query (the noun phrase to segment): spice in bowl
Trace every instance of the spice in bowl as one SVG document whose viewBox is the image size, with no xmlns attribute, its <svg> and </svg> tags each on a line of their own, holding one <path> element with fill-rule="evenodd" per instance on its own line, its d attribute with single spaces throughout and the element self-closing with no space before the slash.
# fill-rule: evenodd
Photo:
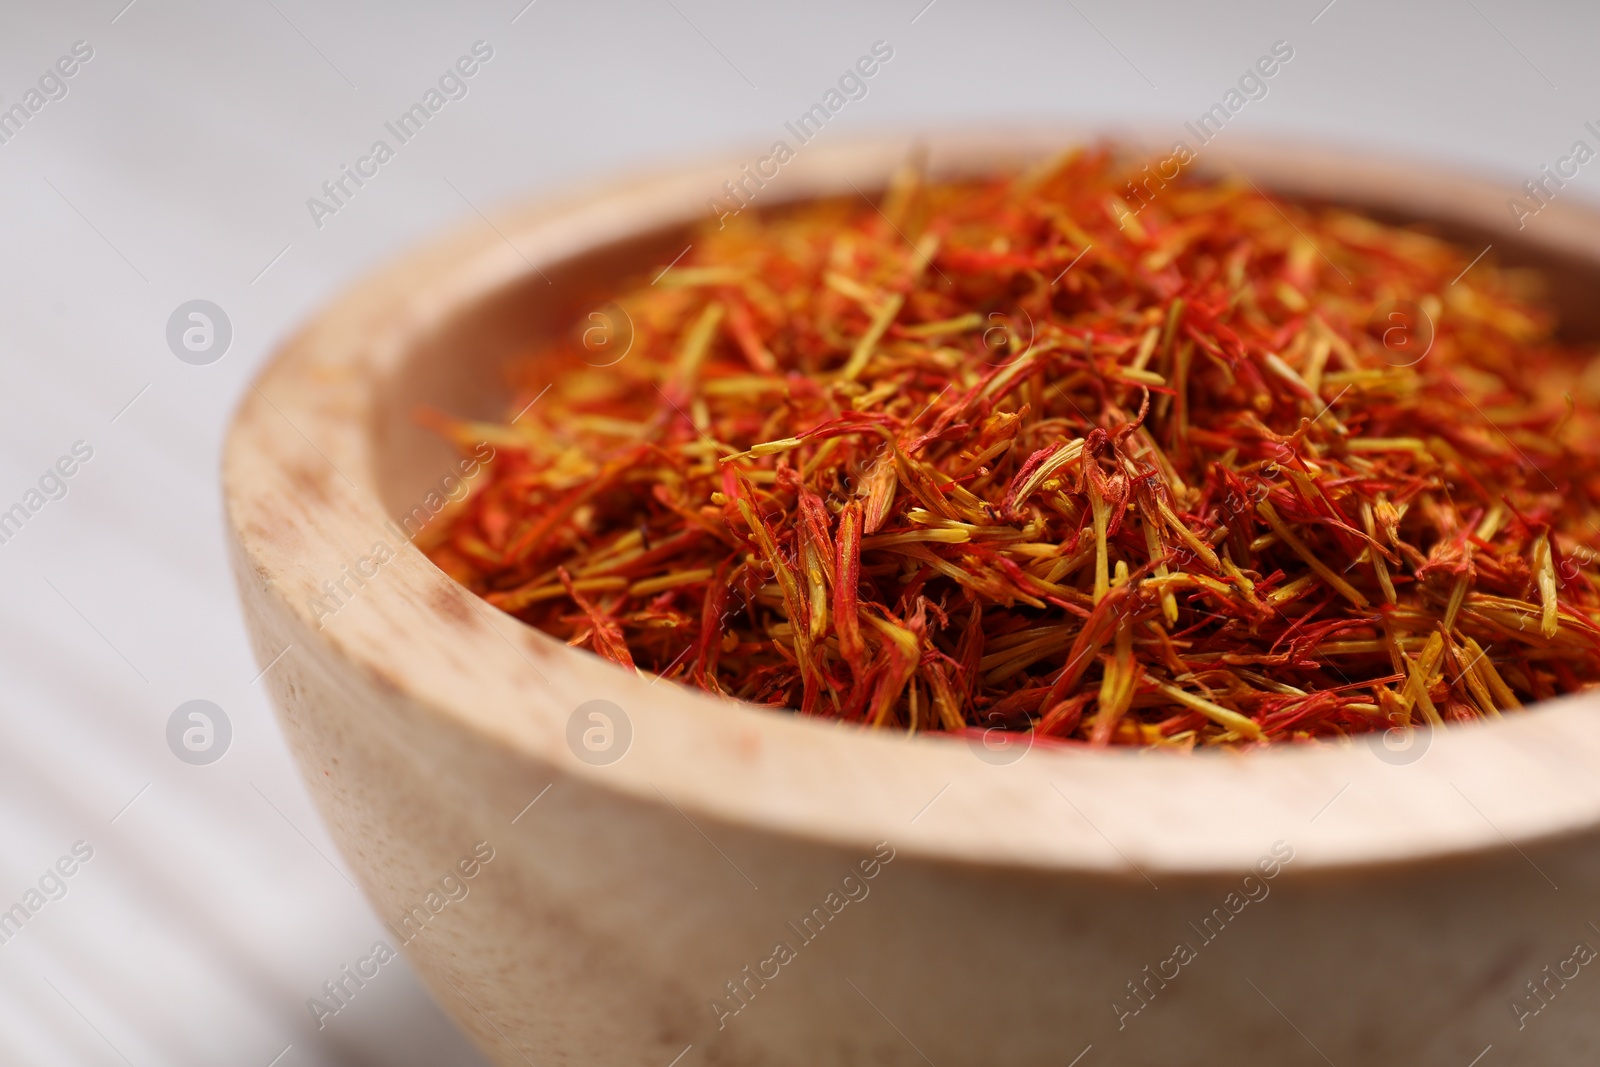
<svg viewBox="0 0 1600 1067">
<path fill-rule="evenodd" d="M 1592 574 L 1600 476 L 1595 352 L 1560 340 L 1535 278 L 1414 228 L 1389 225 L 1339 207 L 1278 200 L 1245 180 L 1177 179 L 1156 191 L 1109 151 L 1080 149 L 1019 175 L 931 183 L 908 167 L 876 202 L 853 194 L 702 225 L 679 260 L 618 291 L 608 313 L 627 322 L 627 353 L 596 358 L 593 320 L 526 354 L 505 425 L 429 418 L 465 452 L 488 440 L 498 457 L 427 551 L 441 568 L 501 610 L 615 663 L 746 701 L 885 729 L 955 732 L 999 727 L 1075 744 L 1182 747 L 1325 739 L 1386 728 L 1486 720 L 1600 682 L 1600 598 Z"/>
</svg>

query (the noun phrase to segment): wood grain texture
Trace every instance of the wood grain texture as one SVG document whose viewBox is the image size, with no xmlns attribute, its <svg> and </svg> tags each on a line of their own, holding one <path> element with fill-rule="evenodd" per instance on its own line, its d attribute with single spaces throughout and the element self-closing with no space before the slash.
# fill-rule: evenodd
<svg viewBox="0 0 1600 1067">
<path fill-rule="evenodd" d="M 473 415 L 497 411 L 496 370 L 537 332 L 556 328 L 619 275 L 665 264 L 737 162 L 691 168 L 495 215 L 505 236 L 479 226 L 415 253 L 339 298 L 282 348 L 239 410 L 226 447 L 224 479 L 236 571 L 260 662 L 294 646 L 269 679 L 285 730 L 333 834 L 383 917 L 400 916 L 481 840 L 496 854 L 405 948 L 440 1000 L 497 1063 L 665 1064 L 693 1044 L 682 1064 L 1064 1064 L 1092 1043 L 1089 1064 L 1319 1062 L 1309 1044 L 1336 1063 L 1467 1063 L 1491 1041 L 1541 1064 L 1545 1049 L 1600 1053 L 1600 1020 L 1551 1010 L 1519 1031 L 1506 1002 L 1585 935 L 1588 891 L 1600 884 L 1600 699 L 1570 698 L 1488 725 L 1443 732 L 1414 763 L 1385 761 L 1367 743 L 1189 755 L 1035 749 L 1000 767 L 951 738 L 885 736 L 729 703 L 622 671 L 486 607 L 436 570 L 394 526 L 450 468 L 451 453 L 411 421 L 418 401 Z M 1204 168 L 1244 172 L 1266 189 L 1367 204 L 1396 216 L 1434 218 L 1511 245 L 1503 190 L 1462 176 L 1278 143 L 1203 148 Z M 772 189 L 772 201 L 879 186 L 910 144 L 888 138 L 868 144 L 804 147 Z M 1038 157 L 1083 133 L 1056 129 L 925 137 L 936 173 L 986 169 Z M 568 716 L 595 698 L 624 708 L 634 735 L 625 757 L 604 767 L 581 762 L 567 745 Z M 1555 245 L 1512 252 L 1590 277 L 1600 259 L 1600 217 L 1560 202 L 1550 206 Z M 882 841 L 896 856 L 812 943 L 790 930 Z M 1197 927 L 1277 841 L 1295 857 L 1213 942 Z M 711 1004 L 785 939 L 798 956 L 720 1028 Z M 1197 955 L 1134 1016 L 1111 1006 L 1186 938 Z M 394 555 L 320 621 L 312 602 L 380 544 Z"/>
</svg>

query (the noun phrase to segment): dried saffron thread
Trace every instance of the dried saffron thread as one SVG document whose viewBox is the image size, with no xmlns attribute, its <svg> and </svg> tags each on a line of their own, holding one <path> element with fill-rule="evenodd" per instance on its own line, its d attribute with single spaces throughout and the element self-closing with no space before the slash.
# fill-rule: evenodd
<svg viewBox="0 0 1600 1067">
<path fill-rule="evenodd" d="M 615 295 L 636 330 L 628 359 L 596 371 L 575 334 L 528 354 L 509 425 L 437 422 L 462 448 L 489 439 L 499 458 L 429 552 L 440 567 L 497 606 L 611 660 L 742 700 L 886 728 L 944 732 L 999 726 L 1092 745 L 1195 746 L 1336 737 L 1396 725 L 1472 721 L 1600 683 L 1600 588 L 1590 571 L 1600 489 L 1599 381 L 1588 352 L 1560 342 L 1526 275 L 1500 268 L 1440 239 L 1331 207 L 1271 200 L 1246 182 L 1179 179 L 1123 230 L 1112 198 L 1137 169 L 1103 150 L 1071 152 L 1025 176 L 932 184 L 905 170 L 877 208 L 860 198 L 823 201 L 701 228 L 682 263 Z"/>
</svg>

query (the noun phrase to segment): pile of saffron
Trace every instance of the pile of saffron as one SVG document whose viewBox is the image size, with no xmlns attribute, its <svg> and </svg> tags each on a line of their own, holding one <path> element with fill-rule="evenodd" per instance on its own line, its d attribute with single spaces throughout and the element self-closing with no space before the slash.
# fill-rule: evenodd
<svg viewBox="0 0 1600 1067">
<path fill-rule="evenodd" d="M 431 418 L 464 452 L 488 440 L 498 456 L 427 551 L 443 570 L 504 611 L 612 662 L 741 700 L 880 728 L 956 732 L 996 727 L 1079 744 L 1187 747 L 1333 738 L 1380 729 L 1482 720 L 1600 682 L 1600 591 L 1591 572 L 1600 480 L 1594 352 L 1559 340 L 1535 278 L 1416 229 L 1382 224 L 1349 210 L 1277 199 L 1246 180 L 1179 179 L 1143 202 L 1127 197 L 1138 167 L 1104 150 L 1077 150 L 1018 175 L 935 183 L 907 167 L 878 198 L 852 194 L 701 226 L 678 261 L 619 289 L 608 312 L 527 353 L 504 425 Z"/>
</svg>

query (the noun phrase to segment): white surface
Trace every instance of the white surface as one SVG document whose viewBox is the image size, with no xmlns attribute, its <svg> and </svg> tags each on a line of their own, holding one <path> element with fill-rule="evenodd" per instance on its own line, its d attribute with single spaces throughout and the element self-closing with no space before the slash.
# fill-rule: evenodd
<svg viewBox="0 0 1600 1067">
<path fill-rule="evenodd" d="M 95 455 L 0 553 L 0 908 L 10 907 L 78 839 L 96 854 L 0 953 L 0 1064 L 207 1065 L 470 1064 L 479 1062 L 404 967 L 388 967 L 319 1032 L 305 1000 L 385 934 L 347 878 L 286 754 L 246 646 L 224 555 L 216 473 L 218 447 L 233 404 L 275 342 L 338 287 L 400 248 L 532 190 L 707 151 L 764 149 L 880 38 L 895 55 L 821 136 L 968 121 L 1087 118 L 1169 121 L 1176 137 L 1278 39 L 1290 41 L 1296 56 L 1228 129 L 1387 148 L 1503 173 L 1508 197 L 1600 120 L 1600 76 L 1591 60 L 1600 10 L 1574 3 L 1526 8 L 1495 0 L 1392 5 L 1353 0 L 1231 5 L 1001 4 L 956 0 L 762 7 L 695 0 L 326 5 L 303 0 L 240 0 L 226 5 L 147 0 L 35 5 L 9 0 L 0 14 L 0 110 L 13 106 L 56 58 L 84 39 L 96 54 L 0 154 L 0 510 L 14 504 L 77 439 Z M 319 230 L 304 203 L 481 38 L 495 53 L 454 101 Z M 186 366 L 166 349 L 165 322 L 176 305 L 199 296 L 221 304 L 233 321 L 232 349 L 213 366 Z M 235 728 L 230 751 L 212 766 L 187 766 L 167 749 L 164 727 L 174 707 L 199 697 L 221 704 Z M 1600 167 L 1589 167 L 1560 194 L 1593 197 Z"/>
</svg>

